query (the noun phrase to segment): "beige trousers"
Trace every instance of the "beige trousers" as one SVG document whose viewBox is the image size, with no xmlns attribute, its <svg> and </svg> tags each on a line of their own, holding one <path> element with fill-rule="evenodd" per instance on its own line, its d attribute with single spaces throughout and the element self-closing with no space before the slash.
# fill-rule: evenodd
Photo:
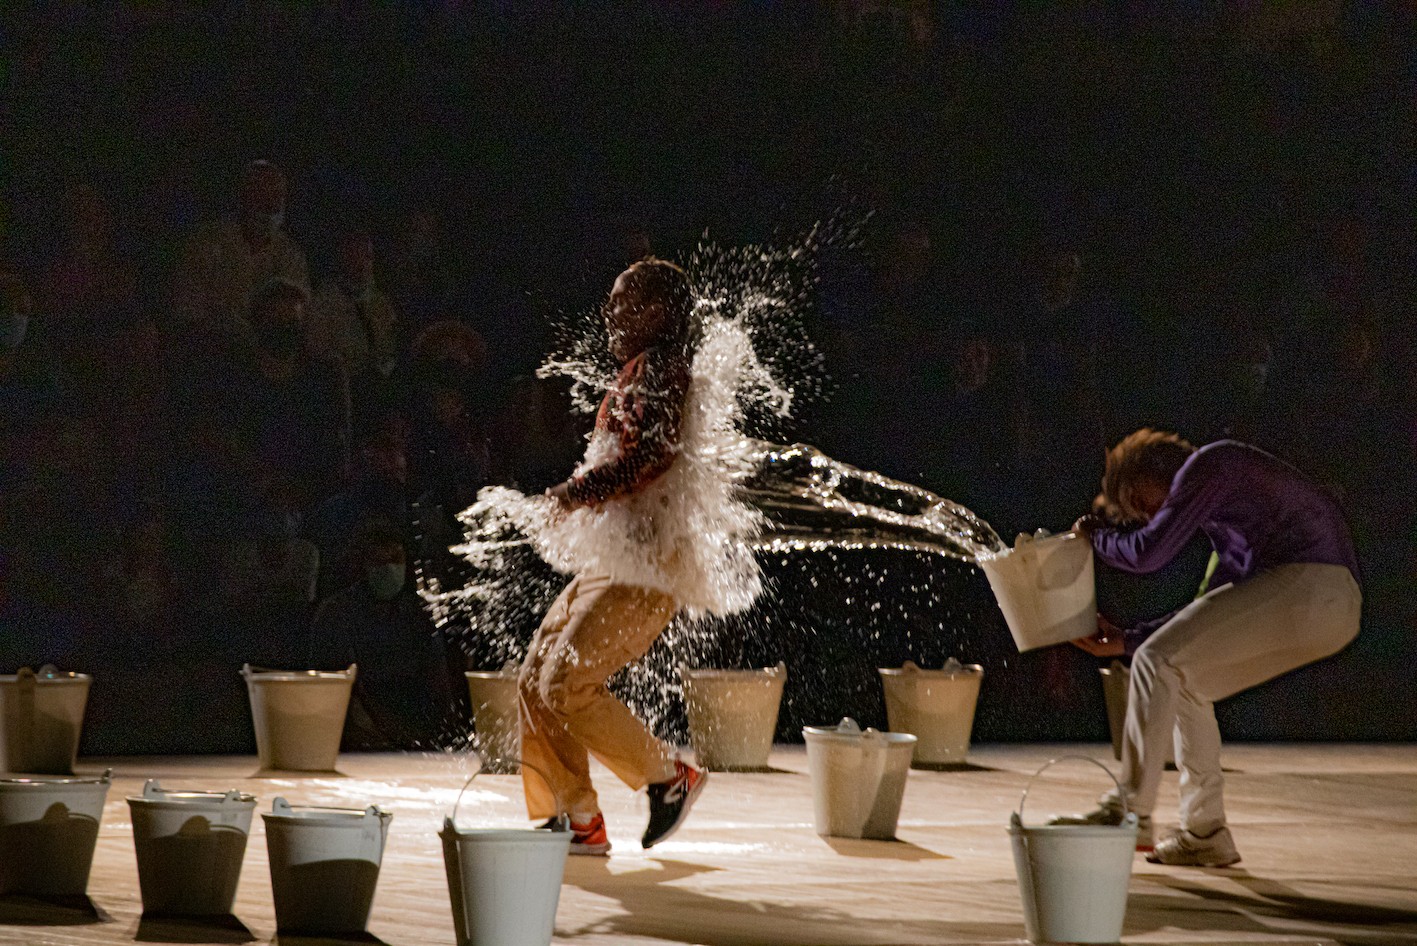
<svg viewBox="0 0 1417 946">
<path fill-rule="evenodd" d="M 1213 703 L 1337 652 L 1354 639 L 1359 629 L 1362 593 L 1351 573 L 1341 565 L 1297 564 L 1274 568 L 1244 582 L 1220 587 L 1193 601 L 1143 643 L 1134 654 L 1124 733 L 1121 783 L 1130 807 L 1140 815 L 1153 814 L 1169 746 L 1173 742 L 1180 779 L 1180 826 L 1203 836 L 1225 824 L 1219 733 Z"/>
<path fill-rule="evenodd" d="M 576 576 L 553 603 L 536 633 L 519 675 L 521 745 L 524 789 L 530 818 L 538 820 L 567 812 L 580 820 L 600 810 L 589 775 L 588 756 L 592 754 L 632 789 L 673 778 L 676 750 L 661 740 L 606 688 L 606 681 L 619 670 L 643 656 L 673 619 L 678 607 L 671 596 L 653 589 L 617 584 L 598 576 Z"/>
</svg>

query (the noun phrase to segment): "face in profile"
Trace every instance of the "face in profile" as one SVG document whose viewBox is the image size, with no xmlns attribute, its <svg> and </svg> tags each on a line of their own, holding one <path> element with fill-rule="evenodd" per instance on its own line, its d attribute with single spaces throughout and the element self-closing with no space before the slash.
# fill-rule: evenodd
<svg viewBox="0 0 1417 946">
<path fill-rule="evenodd" d="M 629 361 L 656 341 L 663 329 L 665 310 L 662 302 L 647 298 L 637 276 L 635 267 L 631 267 L 618 277 L 603 308 L 603 315 L 609 338 L 610 352 L 622 363 Z"/>
</svg>

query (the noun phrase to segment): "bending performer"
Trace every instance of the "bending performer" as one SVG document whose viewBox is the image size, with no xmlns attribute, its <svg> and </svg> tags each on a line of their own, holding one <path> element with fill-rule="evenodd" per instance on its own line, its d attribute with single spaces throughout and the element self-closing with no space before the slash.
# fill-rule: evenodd
<svg viewBox="0 0 1417 946">
<path fill-rule="evenodd" d="M 610 846 L 598 800 L 589 776 L 588 756 L 592 754 L 632 789 L 647 788 L 651 815 L 641 842 L 646 849 L 670 836 L 680 825 L 706 782 L 706 773 L 679 760 L 675 747 L 663 742 L 605 687 L 610 676 L 644 655 L 672 620 L 679 606 L 671 595 L 653 588 L 617 583 L 605 575 L 578 574 L 554 602 L 533 639 L 519 677 L 524 788 L 530 817 L 537 819 L 569 815 L 574 833 L 572 853 L 606 854 Z M 586 460 L 571 478 L 547 491 L 565 510 L 625 501 L 668 471 L 676 459 L 690 375 L 690 328 L 692 299 L 687 275 L 672 263 L 648 258 L 618 276 L 603 311 L 611 352 L 624 367 L 601 403 Z"/>
<path fill-rule="evenodd" d="M 1073 643 L 1100 658 L 1132 654 L 1131 682 L 1123 742 L 1121 783 L 1127 806 L 1141 818 L 1138 846 L 1152 863 L 1223 868 L 1240 861 L 1223 809 L 1219 732 L 1212 704 L 1304 665 L 1336 653 L 1354 639 L 1359 629 L 1361 598 L 1356 557 L 1347 526 L 1337 505 L 1299 471 L 1257 448 L 1234 441 L 1220 441 L 1198 449 L 1175 435 L 1144 429 L 1127 436 L 1107 455 L 1103 497 L 1141 527 L 1128 532 L 1106 527 L 1093 515 L 1081 517 L 1074 529 L 1090 538 L 1096 554 L 1109 564 L 1133 573 L 1153 572 L 1170 562 L 1199 530 L 1209 538 L 1219 561 L 1206 593 L 1173 614 L 1123 632 L 1099 615 L 1099 633 Z M 1153 846 L 1152 815 L 1172 735 L 1180 781 L 1179 828 Z M 1060 823 L 1119 823 L 1122 801 L 1111 791 L 1094 812 L 1055 820 Z"/>
</svg>

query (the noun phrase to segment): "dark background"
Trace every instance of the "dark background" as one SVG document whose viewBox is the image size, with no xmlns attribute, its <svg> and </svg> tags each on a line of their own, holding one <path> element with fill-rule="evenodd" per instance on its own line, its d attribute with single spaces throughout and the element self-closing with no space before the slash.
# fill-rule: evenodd
<svg viewBox="0 0 1417 946">
<path fill-rule="evenodd" d="M 1239 11 L 1208 5 L 1099 4 L 1062 13 L 995 3 L 530 3 L 468 4 L 8 5 L 4 17 L 4 139 L 0 263 L 29 282 L 38 302 L 30 336 L 49 347 L 66 382 L 63 407 L 45 418 L 28 466 L 7 472 L 0 671 L 48 659 L 97 673 L 90 748 L 239 748 L 247 738 L 236 666 L 256 650 L 294 662 L 307 614 L 271 622 L 186 605 L 202 575 L 179 575 L 157 620 L 124 615 L 107 580 L 135 530 L 170 499 L 152 484 L 190 449 L 177 433 L 137 456 L 114 431 L 111 411 L 130 381 L 154 369 L 131 354 L 135 338 L 156 337 L 155 366 L 179 361 L 182 340 L 169 324 L 171 274 L 179 245 L 196 224 L 228 212 L 244 164 L 269 157 L 291 181 L 285 227 L 309 255 L 312 283 L 331 270 L 340 232 L 370 230 L 382 265 L 412 213 L 437 219 L 448 286 L 441 314 L 473 328 L 487 344 L 467 405 L 487 432 L 504 429 L 560 315 L 593 306 L 621 267 L 645 249 L 683 258 L 705 232 L 724 245 L 774 239 L 831 216 L 869 217 L 856 244 L 825 252 L 807 326 L 826 356 L 827 391 L 801 415 L 795 435 L 857 465 L 924 484 L 966 503 L 1005 532 L 1042 525 L 1061 529 L 1091 500 L 1103 445 L 1146 423 L 1202 441 L 1239 435 L 1290 459 L 1340 496 L 1354 529 L 1365 574 L 1365 632 L 1345 654 L 1232 702 L 1222 722 L 1231 738 L 1413 738 L 1414 448 L 1417 444 L 1417 376 L 1411 325 L 1417 298 L 1414 17 L 1410 4 L 1322 3 Z M 978 574 L 897 561 L 890 591 L 914 617 L 894 629 L 836 604 L 830 581 L 794 589 L 822 612 L 820 635 L 792 646 L 804 662 L 852 675 L 844 700 L 865 717 L 880 710 L 868 667 L 902 659 L 989 658 L 979 738 L 1103 738 L 1091 660 L 1075 653 L 1012 656 Z M 131 298 L 75 330 L 44 309 L 44 273 L 63 249 L 65 200 L 80 186 L 99 192 L 113 219 L 113 248 L 135 275 Z M 1163 610 L 1192 594 L 1205 558 L 1199 552 L 1152 582 L 1102 575 L 1102 605 L 1125 619 Z M 193 736 L 118 737 L 131 715 L 103 695 L 107 675 L 173 697 L 154 729 L 174 732 L 177 718 L 238 720 Z M 1081 265 L 1069 335 L 1041 326 L 1036 303 L 1053 262 L 1072 253 Z M 1089 397 L 1042 405 L 1028 390 L 1072 392 L 1076 381 Z M 182 407 L 185 390 L 175 381 L 150 409 Z M 534 483 L 498 472 L 496 434 L 487 479 Z M 160 555 L 205 539 L 165 537 Z M 1057 436 L 1028 440 L 1029 418 Z M 842 715 L 824 704 L 799 721 Z M 785 589 L 814 566 L 791 565 Z"/>
</svg>

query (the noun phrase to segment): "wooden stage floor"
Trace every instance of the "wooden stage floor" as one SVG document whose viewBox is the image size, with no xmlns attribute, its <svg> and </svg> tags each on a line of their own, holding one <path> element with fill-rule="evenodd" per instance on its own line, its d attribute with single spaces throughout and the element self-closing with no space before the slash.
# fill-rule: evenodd
<svg viewBox="0 0 1417 946">
<path fill-rule="evenodd" d="M 811 789 L 802 747 L 778 747 L 770 773 L 714 774 L 690 821 L 674 838 L 648 853 L 637 842 L 646 817 L 645 801 L 597 770 L 615 851 L 609 859 L 571 858 L 562 890 L 555 943 L 592 946 L 666 944 L 713 946 L 885 946 L 1019 942 L 1025 935 L 1006 824 L 1031 773 L 1052 756 L 1079 751 L 1112 764 L 1109 746 L 977 746 L 967 771 L 910 773 L 897 842 L 825 840 L 812 833 Z M 1124 943 L 1286 943 L 1417 944 L 1417 753 L 1411 745 L 1235 745 L 1226 747 L 1228 808 L 1243 864 L 1228 870 L 1166 869 L 1138 859 L 1132 876 Z M 339 776 L 257 778 L 252 757 L 164 757 L 79 760 L 82 774 L 115 768 L 89 888 L 90 905 L 61 907 L 13 898 L 0 899 L 0 944 L 331 942 L 276 935 L 262 819 L 255 818 L 233 919 L 226 924 L 201 927 L 142 919 L 126 795 L 140 792 L 143 778 L 159 777 L 166 788 L 241 789 L 255 794 L 265 812 L 278 794 L 294 803 L 360 807 L 375 802 L 395 812 L 368 935 L 357 943 L 455 944 L 438 831 L 470 767 L 465 759 L 411 754 L 341 756 Z M 1029 812 L 1079 810 L 1105 785 L 1095 766 L 1054 766 L 1029 796 Z M 463 802 L 463 822 L 521 825 L 517 777 L 482 776 Z M 1160 822 L 1176 809 L 1175 773 L 1163 787 Z"/>
</svg>

